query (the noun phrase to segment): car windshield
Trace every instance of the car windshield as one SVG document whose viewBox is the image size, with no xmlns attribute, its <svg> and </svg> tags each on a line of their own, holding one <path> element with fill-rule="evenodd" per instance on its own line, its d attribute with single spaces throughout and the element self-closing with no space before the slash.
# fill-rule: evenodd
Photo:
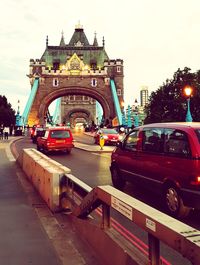
<svg viewBox="0 0 200 265">
<path fill-rule="evenodd" d="M 103 129 L 101 130 L 103 134 L 118 134 L 118 132 L 114 129 Z"/>
<path fill-rule="evenodd" d="M 50 137 L 53 138 L 57 138 L 61 139 L 66 138 L 70 138 L 70 134 L 69 131 L 65 130 L 61 131 L 62 130 L 54 130 L 56 131 L 51 131 L 50 133 Z"/>
</svg>

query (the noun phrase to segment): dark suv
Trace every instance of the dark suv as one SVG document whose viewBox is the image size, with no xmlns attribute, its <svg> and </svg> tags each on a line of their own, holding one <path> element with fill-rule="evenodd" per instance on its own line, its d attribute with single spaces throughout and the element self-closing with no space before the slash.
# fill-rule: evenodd
<svg viewBox="0 0 200 265">
<path fill-rule="evenodd" d="M 126 181 L 132 182 L 142 189 L 142 187 L 146 187 L 153 193 L 158 193 L 162 198 L 169 213 L 174 216 L 179 217 L 183 217 L 187 216 L 191 208 L 200 209 L 200 123 L 157 123 L 137 127 L 125 137 L 123 141 L 118 143 L 116 148 L 113 152 L 111 158 L 111 164 L 110 168 L 111 172 L 113 185 L 117 188 L 123 189 Z"/>
<path fill-rule="evenodd" d="M 43 137 L 45 134 L 45 128 L 41 127 L 35 127 L 35 129 L 33 133 L 31 139 L 32 137 L 32 142 L 35 143 L 37 143 L 37 138 L 39 137 Z"/>
</svg>

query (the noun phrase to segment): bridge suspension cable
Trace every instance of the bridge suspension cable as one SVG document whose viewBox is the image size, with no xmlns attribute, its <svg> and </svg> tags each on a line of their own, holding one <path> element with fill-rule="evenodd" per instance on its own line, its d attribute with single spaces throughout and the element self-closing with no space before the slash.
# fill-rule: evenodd
<svg viewBox="0 0 200 265">
<path fill-rule="evenodd" d="M 54 111 L 52 120 L 53 124 L 57 124 L 61 123 L 61 119 L 60 121 L 61 117 L 61 98 L 57 98 L 56 100 L 56 104 L 55 109 Z"/>
<path fill-rule="evenodd" d="M 35 96 L 39 85 L 39 78 L 35 78 L 31 91 L 23 113 L 22 116 L 22 124 L 25 125 L 27 124 L 28 120 L 28 116 L 30 112 Z"/>
<path fill-rule="evenodd" d="M 120 125 L 122 125 L 122 114 L 120 105 L 116 89 L 115 83 L 113 79 L 110 80 L 112 94 L 114 102 L 115 109 L 117 116 L 119 124 Z"/>
</svg>

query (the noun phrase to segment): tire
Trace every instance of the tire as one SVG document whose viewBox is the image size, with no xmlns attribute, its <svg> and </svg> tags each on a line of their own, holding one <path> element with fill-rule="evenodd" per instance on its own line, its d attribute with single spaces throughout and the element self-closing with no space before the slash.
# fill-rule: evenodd
<svg viewBox="0 0 200 265">
<path fill-rule="evenodd" d="M 66 151 L 66 154 L 70 154 L 71 153 L 71 149 L 66 149 L 65 153 Z"/>
<path fill-rule="evenodd" d="M 46 156 L 49 152 L 48 148 L 47 148 L 43 146 L 43 148 L 42 148 L 45 155 L 46 153 Z"/>
<path fill-rule="evenodd" d="M 40 151 L 41 151 L 41 149 L 39 145 L 37 143 L 37 150 Z"/>
<path fill-rule="evenodd" d="M 119 170 L 116 166 L 112 166 L 111 169 L 111 174 L 112 182 L 114 187 L 120 190 L 123 190 L 125 186 L 125 180 L 123 179 L 122 178 L 120 174 Z"/>
<path fill-rule="evenodd" d="M 191 209 L 183 204 L 183 201 L 180 195 L 180 193 L 178 189 L 175 185 L 172 184 L 167 186 L 164 191 L 164 200 L 165 206 L 169 214 L 174 217 L 179 218 L 184 218 L 188 216 L 190 212 Z"/>
</svg>

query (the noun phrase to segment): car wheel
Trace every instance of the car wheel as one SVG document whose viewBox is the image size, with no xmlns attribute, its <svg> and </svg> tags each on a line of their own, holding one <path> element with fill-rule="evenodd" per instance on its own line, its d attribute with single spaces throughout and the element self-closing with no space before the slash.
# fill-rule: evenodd
<svg viewBox="0 0 200 265">
<path fill-rule="evenodd" d="M 48 148 L 44 147 L 43 148 L 43 152 L 47 155 L 49 153 Z"/>
<path fill-rule="evenodd" d="M 191 209 L 183 204 L 183 201 L 180 195 L 180 193 L 178 189 L 175 185 L 168 185 L 165 190 L 164 193 L 164 201 L 166 208 L 170 215 L 171 215 L 174 217 L 183 218 L 188 216 L 190 212 Z"/>
<path fill-rule="evenodd" d="M 111 171 L 112 182 L 114 187 L 120 190 L 124 190 L 123 189 L 125 185 L 125 180 L 123 180 L 120 174 L 119 170 L 116 166 L 112 166 Z"/>
<path fill-rule="evenodd" d="M 41 149 L 39 145 L 37 143 L 37 150 L 40 151 Z"/>
<path fill-rule="evenodd" d="M 66 149 L 66 153 L 69 154 L 71 153 L 71 149 Z"/>
</svg>

